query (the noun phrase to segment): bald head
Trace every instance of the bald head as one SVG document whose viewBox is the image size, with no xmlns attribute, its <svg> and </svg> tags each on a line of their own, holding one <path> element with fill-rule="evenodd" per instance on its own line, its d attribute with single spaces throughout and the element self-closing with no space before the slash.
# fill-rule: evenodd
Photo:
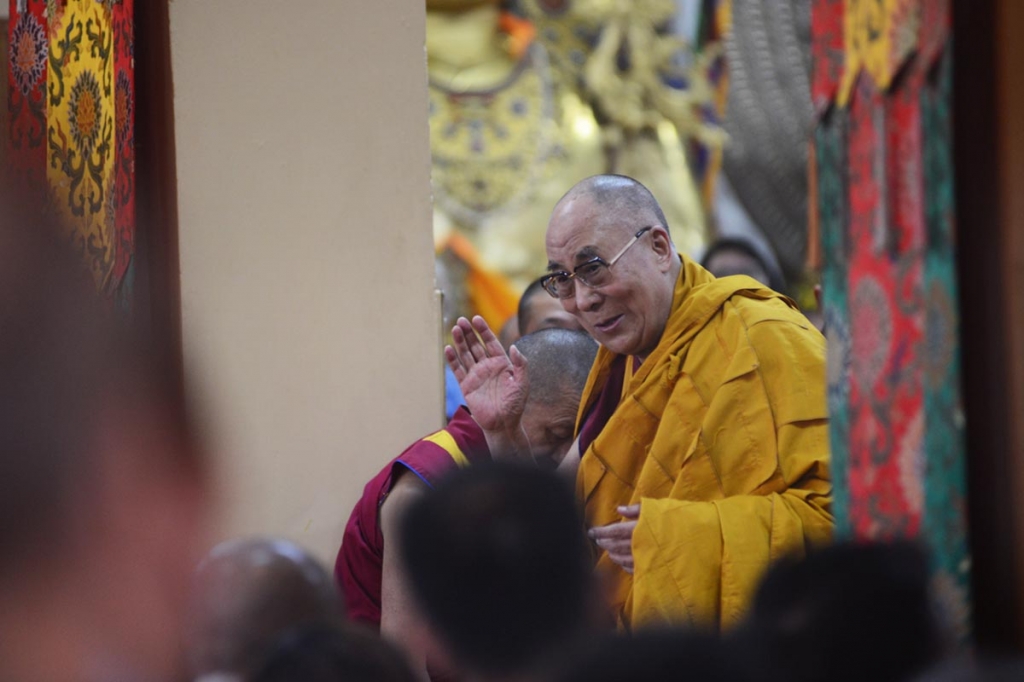
<svg viewBox="0 0 1024 682">
<path fill-rule="evenodd" d="M 550 328 L 529 334 L 518 340 L 513 346 L 526 358 L 529 392 L 520 423 L 530 445 L 530 455 L 535 463 L 545 467 L 555 467 L 561 462 L 572 443 L 576 418 L 582 392 L 597 351 L 597 343 L 583 331 Z"/>
<path fill-rule="evenodd" d="M 530 383 L 529 401 L 542 404 L 550 404 L 575 397 L 577 405 L 597 352 L 598 345 L 589 335 L 582 331 L 551 328 L 529 334 L 518 340 L 514 345 L 528 360 L 527 372 Z"/>
<path fill-rule="evenodd" d="M 329 574 L 314 558 L 298 546 L 284 540 L 232 540 L 215 547 L 201 565 L 197 573 L 194 612 L 189 634 L 190 658 L 194 673 L 232 672 L 245 676 L 260 665 L 265 654 L 281 634 L 298 627 L 321 625 L 340 625 L 343 621 L 343 605 Z"/>
<path fill-rule="evenodd" d="M 673 294 L 682 266 L 680 257 L 671 241 L 664 215 L 656 200 L 642 184 L 625 176 L 603 175 L 585 179 L 572 188 L 557 204 L 551 216 L 546 235 L 549 277 L 561 282 L 560 303 L 603 346 L 615 353 L 645 358 L 659 343 L 672 308 Z"/>
<path fill-rule="evenodd" d="M 603 211 L 617 215 L 627 215 L 636 217 L 641 223 L 661 225 L 668 232 L 668 222 L 660 205 L 653 195 L 643 184 L 632 178 L 621 175 L 608 174 L 592 176 L 579 182 L 564 195 L 555 206 L 554 213 L 579 199 L 586 199 L 592 202 Z M 623 229 L 627 231 L 628 225 L 623 223 Z"/>
</svg>

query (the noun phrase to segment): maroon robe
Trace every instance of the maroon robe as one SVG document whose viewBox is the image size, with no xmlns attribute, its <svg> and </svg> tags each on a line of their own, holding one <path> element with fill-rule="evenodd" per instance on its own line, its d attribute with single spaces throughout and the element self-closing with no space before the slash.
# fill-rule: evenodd
<svg viewBox="0 0 1024 682">
<path fill-rule="evenodd" d="M 396 480 L 397 467 L 402 467 L 418 477 L 431 488 L 445 475 L 462 466 L 491 458 L 483 432 L 465 407 L 460 407 L 446 427 L 414 443 L 382 469 L 366 486 L 348 521 L 335 565 L 335 580 L 345 599 L 349 616 L 354 620 L 379 630 L 381 618 L 382 567 L 384 544 L 379 522 L 379 510 Z"/>
</svg>

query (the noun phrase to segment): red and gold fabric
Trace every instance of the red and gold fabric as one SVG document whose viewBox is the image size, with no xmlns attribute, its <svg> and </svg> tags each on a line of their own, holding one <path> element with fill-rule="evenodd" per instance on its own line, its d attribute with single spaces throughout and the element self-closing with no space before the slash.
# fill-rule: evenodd
<svg viewBox="0 0 1024 682">
<path fill-rule="evenodd" d="M 851 416 L 849 477 L 852 529 L 859 538 L 884 538 L 916 535 L 920 528 L 923 500 L 923 403 L 919 357 L 922 349 L 924 316 L 919 297 L 922 274 L 921 250 L 924 238 L 920 161 L 920 115 L 913 95 L 916 85 L 911 78 L 902 82 L 901 91 L 883 99 L 868 76 L 862 75 L 850 109 L 850 146 L 849 307 L 851 338 L 850 412 Z"/>
<path fill-rule="evenodd" d="M 862 70 L 868 74 L 878 89 L 883 90 L 887 89 L 898 71 L 917 46 L 921 15 L 919 0 L 845 0 L 844 23 L 844 51 L 845 55 L 844 76 L 838 92 L 838 103 L 846 107 Z"/>
<path fill-rule="evenodd" d="M 127 273 L 134 250 L 136 222 L 135 161 L 135 80 L 134 57 L 134 0 L 121 0 L 112 6 L 112 24 L 114 33 L 115 67 L 114 101 L 115 143 L 115 171 L 112 200 L 114 205 L 114 241 L 116 245 L 112 277 L 114 284 L 122 282 Z"/>
<path fill-rule="evenodd" d="M 959 389 L 959 353 L 950 116 L 951 26 L 950 0 L 814 0 L 812 25 L 818 114 L 815 163 L 809 165 L 819 188 L 816 204 L 823 242 L 825 315 L 830 357 L 829 403 L 831 416 L 838 535 L 864 540 L 902 536 L 922 539 L 933 551 L 933 586 L 949 624 L 965 642 L 970 634 L 970 561 L 966 531 L 965 451 Z M 827 87 L 836 63 L 834 25 L 841 19 L 844 27 L 842 81 L 832 100 Z"/>
<path fill-rule="evenodd" d="M 8 69 L 9 107 L 9 126 L 7 141 L 10 179 L 20 196 L 34 198 L 41 202 L 46 185 L 46 121 L 47 99 L 46 90 L 49 41 L 47 36 L 46 3 L 42 0 L 28 0 L 23 11 L 17 11 L 15 0 L 11 0 L 9 31 L 10 51 Z"/>
<path fill-rule="evenodd" d="M 12 181 L 40 200 L 42 209 L 54 211 L 68 230 L 68 241 L 77 249 L 100 290 L 111 296 L 116 294 L 128 270 L 134 250 L 135 214 L 134 161 L 134 0 L 65 0 L 57 2 L 11 0 L 11 49 L 10 80 L 13 113 L 9 141 L 12 152 Z"/>
</svg>

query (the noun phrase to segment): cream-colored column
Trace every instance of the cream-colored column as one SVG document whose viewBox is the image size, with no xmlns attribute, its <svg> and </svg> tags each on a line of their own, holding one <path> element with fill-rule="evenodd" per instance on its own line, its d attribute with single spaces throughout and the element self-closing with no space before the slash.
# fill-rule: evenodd
<svg viewBox="0 0 1024 682">
<path fill-rule="evenodd" d="M 191 386 L 206 414 L 214 450 L 219 513 L 218 538 L 244 534 L 288 535 L 332 563 L 347 516 L 368 478 L 416 437 L 440 427 L 442 399 L 437 305 L 434 299 L 423 3 L 407 0 L 281 2 L 274 0 L 175 0 L 170 6 L 177 158 L 184 354 Z"/>
</svg>

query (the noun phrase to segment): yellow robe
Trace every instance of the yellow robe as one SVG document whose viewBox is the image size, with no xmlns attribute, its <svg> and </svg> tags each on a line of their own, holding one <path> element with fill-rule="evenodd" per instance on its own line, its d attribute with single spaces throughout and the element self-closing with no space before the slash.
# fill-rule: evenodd
<svg viewBox="0 0 1024 682">
<path fill-rule="evenodd" d="M 634 574 L 627 574 L 600 551 L 597 568 L 610 583 L 620 626 L 625 629 L 668 623 L 726 630 L 740 620 L 769 561 L 829 540 L 832 529 L 824 338 L 789 301 L 744 275 L 718 279 L 685 257 L 674 294 L 673 309 L 660 343 L 629 380 L 614 414 L 581 458 L 576 487 L 590 527 L 622 521 L 616 506 L 641 503 L 640 519 L 633 536 Z M 601 348 L 583 394 L 580 415 L 596 400 L 607 380 L 615 354 Z"/>
</svg>

